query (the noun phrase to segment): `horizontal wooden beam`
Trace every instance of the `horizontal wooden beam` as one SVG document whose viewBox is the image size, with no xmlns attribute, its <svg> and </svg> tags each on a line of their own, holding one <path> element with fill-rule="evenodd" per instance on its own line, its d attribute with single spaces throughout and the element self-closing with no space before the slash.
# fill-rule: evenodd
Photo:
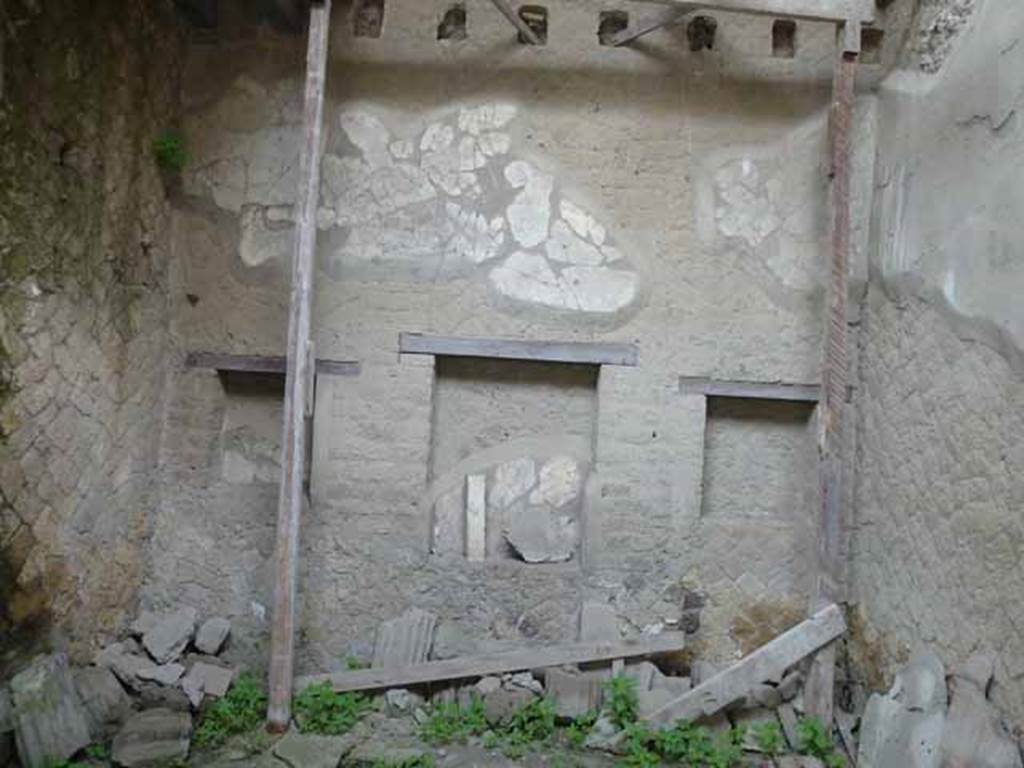
<svg viewBox="0 0 1024 768">
<path fill-rule="evenodd" d="M 869 23 L 875 20 L 874 0 L 643 0 L 643 2 L 658 2 L 665 5 L 671 5 L 687 11 L 720 11 L 754 15 L 789 18 L 842 24 L 850 20 Z"/>
<path fill-rule="evenodd" d="M 240 355 L 204 352 L 190 352 L 186 357 L 185 364 L 187 368 L 204 368 L 215 369 L 221 372 L 239 372 L 246 373 L 285 374 L 287 365 L 286 357 L 280 356 L 268 356 Z M 355 376 L 360 374 L 360 363 L 353 361 L 342 361 L 326 359 L 316 359 L 316 372 L 319 374 L 345 376 Z"/>
<path fill-rule="evenodd" d="M 299 691 L 313 684 L 328 682 L 338 692 L 381 689 L 479 677 L 497 674 L 565 665 L 603 662 L 623 658 L 632 658 L 677 653 L 685 648 L 685 635 L 678 632 L 668 632 L 658 635 L 641 637 L 634 640 L 615 642 L 586 642 L 533 648 L 391 668 L 374 668 L 300 678 L 296 684 Z"/>
<path fill-rule="evenodd" d="M 399 339 L 399 352 L 407 354 L 424 354 L 441 356 L 472 357 L 554 362 L 578 364 L 633 366 L 638 365 L 638 349 L 636 345 L 623 343 L 600 343 L 488 339 L 438 336 L 414 333 L 401 333 Z"/>
<path fill-rule="evenodd" d="M 720 380 L 698 377 L 680 377 L 680 392 L 686 394 L 730 398 L 773 400 L 797 402 L 818 403 L 820 396 L 820 386 L 816 384 L 804 384 L 773 382 L 753 382 Z"/>
<path fill-rule="evenodd" d="M 725 670 L 643 718 L 656 724 L 672 724 L 680 720 L 688 722 L 715 714 L 744 697 L 757 685 L 771 681 L 778 682 L 787 670 L 841 636 L 847 630 L 842 611 L 837 605 L 832 604 L 787 631 Z"/>
</svg>

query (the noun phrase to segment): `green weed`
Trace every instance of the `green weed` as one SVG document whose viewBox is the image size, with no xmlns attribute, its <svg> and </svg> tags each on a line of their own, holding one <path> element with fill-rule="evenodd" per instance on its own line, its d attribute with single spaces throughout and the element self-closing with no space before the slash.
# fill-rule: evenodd
<svg viewBox="0 0 1024 768">
<path fill-rule="evenodd" d="M 252 730 L 260 726 L 266 713 L 267 697 L 261 684 L 250 673 L 241 674 L 226 695 L 215 702 L 204 711 L 192 742 L 201 749 L 219 746 L 230 736 Z"/>
<path fill-rule="evenodd" d="M 372 764 L 372 768 L 435 768 L 435 760 L 433 756 L 429 755 L 421 755 L 400 760 L 391 760 L 381 759 L 375 760 Z"/>
<path fill-rule="evenodd" d="M 778 756 L 782 751 L 784 747 L 784 741 L 781 729 L 777 722 L 769 721 L 758 724 L 753 727 L 753 733 L 759 748 L 762 753 L 770 757 Z"/>
<path fill-rule="evenodd" d="M 153 146 L 154 157 L 158 165 L 162 170 L 180 173 L 186 167 L 188 160 L 186 147 L 184 139 L 180 134 L 172 131 L 166 131 L 155 140 Z"/>
<path fill-rule="evenodd" d="M 431 709 L 429 719 L 420 727 L 420 735 L 427 742 L 435 745 L 455 743 L 463 743 L 472 736 L 482 735 L 489 730 L 482 702 L 478 697 L 474 697 L 468 707 L 462 707 L 456 702 L 438 704 Z"/>
<path fill-rule="evenodd" d="M 592 711 L 574 719 L 567 727 L 565 731 L 566 739 L 571 747 L 578 748 L 582 747 L 598 717 L 598 713 Z"/>
<path fill-rule="evenodd" d="M 294 716 L 300 732 L 327 735 L 341 735 L 347 732 L 373 708 L 370 699 L 363 695 L 351 692 L 336 693 L 329 682 L 325 682 L 309 686 L 294 698 L 293 705 Z"/>
<path fill-rule="evenodd" d="M 605 707 L 608 711 L 612 721 L 618 728 L 623 729 L 636 721 L 638 713 L 638 698 L 636 690 L 636 681 L 632 678 L 620 675 L 612 678 L 605 683 Z"/>
</svg>

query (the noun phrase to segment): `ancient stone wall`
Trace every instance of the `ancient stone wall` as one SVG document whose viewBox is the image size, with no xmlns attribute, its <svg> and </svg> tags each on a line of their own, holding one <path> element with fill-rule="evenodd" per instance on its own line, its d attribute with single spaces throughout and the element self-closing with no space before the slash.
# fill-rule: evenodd
<svg viewBox="0 0 1024 768">
<path fill-rule="evenodd" d="M 75 650 L 85 651 L 84 643 L 118 627 L 133 610 L 143 573 L 148 514 L 154 502 L 154 473 L 160 429 L 166 350 L 170 210 L 152 149 L 156 137 L 174 128 L 179 65 L 178 26 L 169 2 L 24 2 L 12 0 L 0 7 L 3 66 L 0 106 L 0 508 L 0 633 L 4 646 L 33 647 L 55 629 L 67 634 Z"/>
<path fill-rule="evenodd" d="M 706 440 L 707 402 L 680 387 L 680 376 L 813 383 L 819 366 L 820 278 L 827 233 L 826 120 L 835 37 L 827 26 L 800 24 L 795 57 L 772 56 L 771 20 L 721 15 L 713 48 L 690 51 L 685 25 L 662 30 L 631 51 L 599 45 L 600 2 L 558 3 L 549 8 L 547 46 L 522 46 L 505 19 L 486 3 L 469 8 L 466 39 L 437 39 L 447 2 L 386 3 L 380 37 L 357 36 L 349 3 L 335 7 L 326 115 L 314 332 L 318 357 L 360 362 L 358 376 L 318 376 L 311 469 L 312 508 L 303 520 L 300 665 L 305 671 L 339 667 L 348 653 L 365 653 L 377 623 L 417 605 L 480 643 L 573 639 L 583 598 L 612 604 L 624 632 L 680 622 L 684 604 L 704 658 L 732 659 L 802 617 L 806 606 L 806 532 L 812 506 L 794 493 L 790 471 L 808 426 L 754 419 L 749 447 L 741 430 L 728 441 Z M 185 75 L 186 131 L 194 153 L 175 214 L 175 245 L 183 263 L 172 293 L 177 349 L 280 355 L 285 333 L 303 58 L 303 39 L 245 25 L 226 2 L 227 19 L 215 34 L 192 42 Z M 274 439 L 269 427 L 280 406 L 276 395 L 245 395 L 214 372 L 177 367 L 172 377 L 162 454 L 163 486 L 145 602 L 160 607 L 180 602 L 233 618 L 236 653 L 262 662 L 267 636 L 276 499 Z M 398 353 L 398 333 L 409 331 L 475 337 L 636 343 L 641 364 L 535 376 L 530 366 L 475 365 Z M 763 445 L 773 459 L 749 462 L 750 481 L 780 503 L 753 513 L 700 513 L 706 451 L 722 444 L 734 455 L 758 457 Z M 874 142 L 874 103 L 867 96 L 858 107 L 856 279 L 862 283 Z M 522 513 L 550 534 L 556 562 L 528 562 L 504 534 L 505 519 Z M 471 481 L 485 517 L 494 522 L 482 561 L 467 558 L 462 523 Z"/>
<path fill-rule="evenodd" d="M 993 697 L 1020 724 L 1024 716 L 1024 633 L 1020 624 L 1024 576 L 1021 560 L 1024 477 L 1024 383 L 1021 350 L 1024 343 L 1024 266 L 1020 214 L 1024 200 L 1020 111 L 1024 82 L 1024 13 L 1017 3 L 990 0 L 976 4 L 975 15 L 941 69 L 931 76 L 908 70 L 896 71 L 880 88 L 880 138 L 876 188 L 871 283 L 863 311 L 860 388 L 857 399 L 859 454 L 853 573 L 860 637 L 859 658 L 877 686 L 920 641 L 932 643 L 951 665 L 962 663 L 974 651 L 992 651 L 998 656 Z"/>
</svg>

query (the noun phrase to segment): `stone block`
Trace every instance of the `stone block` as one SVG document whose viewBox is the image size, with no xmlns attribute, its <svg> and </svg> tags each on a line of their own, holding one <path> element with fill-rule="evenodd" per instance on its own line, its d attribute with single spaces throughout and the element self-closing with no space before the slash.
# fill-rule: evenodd
<svg viewBox="0 0 1024 768">
<path fill-rule="evenodd" d="M 575 552 L 577 540 L 576 523 L 572 517 L 555 513 L 550 507 L 532 505 L 515 510 L 509 521 L 509 527 L 505 534 L 506 541 L 522 560 L 528 563 L 543 563 L 564 562 L 570 560 Z"/>
<path fill-rule="evenodd" d="M 225 667 L 196 660 L 191 666 L 187 674 L 181 681 L 181 689 L 188 698 L 189 702 L 193 708 L 198 708 L 205 695 L 217 698 L 224 696 L 230 688 L 235 676 L 235 671 Z"/>
<path fill-rule="evenodd" d="M 200 653 L 215 655 L 219 653 L 230 633 L 231 625 L 229 620 L 219 617 L 213 617 L 202 623 L 196 634 L 194 645 Z"/>
<path fill-rule="evenodd" d="M 113 735 L 131 712 L 131 701 L 121 684 L 111 670 L 103 667 L 88 667 L 74 670 L 73 675 L 76 689 L 88 715 L 90 733 L 93 741 L 104 741 Z"/>
<path fill-rule="evenodd" d="M 485 716 L 489 723 L 496 725 L 506 722 L 514 713 L 534 700 L 536 696 L 533 692 L 522 688 L 500 688 L 485 695 L 483 699 L 483 704 Z"/>
<path fill-rule="evenodd" d="M 604 642 L 621 640 L 621 634 L 617 615 L 611 607 L 603 603 L 593 602 L 584 602 L 580 609 L 578 638 L 582 642 Z"/>
<path fill-rule="evenodd" d="M 385 702 L 388 713 L 393 716 L 408 714 L 424 704 L 424 697 L 406 689 L 390 689 L 384 694 Z M 454 694 L 452 698 L 454 701 Z"/>
<path fill-rule="evenodd" d="M 302 734 L 297 731 L 292 730 L 276 743 L 271 750 L 272 754 L 288 766 L 307 768 L 337 768 L 343 758 L 351 749 L 353 745 L 352 739 L 342 736 L 329 736 L 309 734 Z"/>
<path fill-rule="evenodd" d="M 68 758 L 91 742 L 88 713 L 77 692 L 66 658 L 61 653 L 37 658 L 29 667 L 18 674 L 11 680 L 10 689 L 18 753 L 25 768 L 47 768 L 52 764 Z"/>
<path fill-rule="evenodd" d="M 110 669 L 117 678 L 126 686 L 137 691 L 143 682 L 138 674 L 153 667 L 152 660 L 128 651 L 134 644 L 115 643 L 98 653 L 93 661 L 96 665 Z"/>
<path fill-rule="evenodd" d="M 607 678 L 590 673 L 554 668 L 546 670 L 546 693 L 555 701 L 556 713 L 560 718 L 575 719 L 588 713 L 598 711 L 601 703 L 603 681 Z"/>
<path fill-rule="evenodd" d="M 413 607 L 401 616 L 381 623 L 378 628 L 373 655 L 372 667 L 396 667 L 422 663 L 426 661 L 432 645 L 434 632 L 437 619 L 434 614 Z"/>
<path fill-rule="evenodd" d="M 112 758 L 114 763 L 125 768 L 157 765 L 187 758 L 189 752 L 192 729 L 192 720 L 190 714 L 164 709 L 152 709 L 137 714 L 130 719 L 114 738 L 112 746 Z"/>
<path fill-rule="evenodd" d="M 985 697 L 984 688 L 978 685 L 978 681 L 985 681 L 988 673 L 979 662 L 976 669 L 968 670 L 970 676 L 954 677 L 951 701 L 939 747 L 942 766 L 969 766 L 973 768 L 1021 768 L 1022 760 L 1018 745 L 1006 730 L 996 709 Z"/>
<path fill-rule="evenodd" d="M 429 657 L 434 660 L 446 660 L 464 656 L 470 656 L 478 651 L 478 643 L 466 635 L 458 625 L 453 622 L 443 622 L 438 625 Z"/>
<path fill-rule="evenodd" d="M 182 654 L 194 635 L 197 617 L 196 611 L 186 606 L 158 619 L 142 637 L 143 646 L 158 664 L 164 664 L 174 661 Z"/>
<path fill-rule="evenodd" d="M 139 670 L 138 675 L 139 680 L 155 682 L 161 685 L 168 686 L 175 685 L 185 672 L 185 667 L 180 664 L 172 662 Z"/>
</svg>

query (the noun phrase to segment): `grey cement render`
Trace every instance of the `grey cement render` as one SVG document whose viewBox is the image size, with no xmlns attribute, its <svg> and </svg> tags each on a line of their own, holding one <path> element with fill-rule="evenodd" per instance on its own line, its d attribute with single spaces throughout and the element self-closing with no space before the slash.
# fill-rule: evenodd
<svg viewBox="0 0 1024 768">
<path fill-rule="evenodd" d="M 352 39 L 345 5 L 336 9 L 328 94 L 314 334 L 319 356 L 361 361 L 361 376 L 318 378 L 311 473 L 313 504 L 303 522 L 299 668 L 308 672 L 341 668 L 348 653 L 365 653 L 377 624 L 413 606 L 431 610 L 481 642 L 572 639 L 582 599 L 610 602 L 631 631 L 679 620 L 686 589 L 707 596 L 694 653 L 729 660 L 803 615 L 807 594 L 805 545 L 813 507 L 806 503 L 771 514 L 701 517 L 706 399 L 679 393 L 679 376 L 772 381 L 814 381 L 819 363 L 820 269 L 827 251 L 826 117 L 831 81 L 832 34 L 826 26 L 802 25 L 798 58 L 784 61 L 770 56 L 770 21 L 722 17 L 719 49 L 698 57 L 677 44 L 683 28 L 656 33 L 635 51 L 597 45 L 598 3 L 564 3 L 551 14 L 548 46 L 531 50 L 516 44 L 506 21 L 486 4 L 470 9 L 469 40 L 454 45 L 433 39 L 444 3 L 389 4 L 381 40 Z M 226 32 L 220 44 L 191 44 L 185 79 L 186 131 L 195 155 L 176 214 L 175 248 L 180 260 L 174 328 L 179 349 L 280 354 L 285 326 L 287 261 L 302 56 L 298 43 Z M 266 651 L 276 487 L 264 462 L 272 400 L 244 405 L 211 373 L 180 370 L 172 378 L 162 457 L 165 481 L 144 601 L 156 604 L 183 602 L 232 619 L 234 652 L 260 662 Z M 459 508 L 463 478 L 523 457 L 541 464 L 559 455 L 574 456 L 584 474 L 575 522 L 579 546 L 569 562 L 528 564 L 503 556 L 470 563 L 460 551 L 433 552 L 435 508 Z M 478 337 L 631 342 L 640 346 L 639 368 L 601 367 L 584 399 L 518 396 L 493 379 L 461 393 L 431 357 L 398 355 L 398 333 L 407 331 Z M 856 210 L 868 212 L 874 153 L 874 99 L 858 100 Z M 785 466 L 754 454 L 748 470 L 759 485 L 788 500 L 793 481 Z M 858 226 L 855 280 L 864 283 L 867 227 Z M 254 424 L 235 423 L 247 411 Z"/>
<path fill-rule="evenodd" d="M 992 697 L 1019 724 L 1024 716 L 1024 568 L 1022 561 L 1024 490 L 1024 368 L 1021 364 L 1024 322 L 1021 210 L 1024 182 L 1020 110 L 1024 81 L 1024 10 L 1011 1 L 981 2 L 936 76 L 900 70 L 884 81 L 879 90 L 879 137 L 870 286 L 864 303 L 860 358 L 856 522 L 852 556 L 854 600 L 863 623 L 863 662 L 876 681 L 887 675 L 922 641 L 932 643 L 950 665 L 962 663 L 975 651 L 994 651 L 998 662 Z"/>
</svg>

